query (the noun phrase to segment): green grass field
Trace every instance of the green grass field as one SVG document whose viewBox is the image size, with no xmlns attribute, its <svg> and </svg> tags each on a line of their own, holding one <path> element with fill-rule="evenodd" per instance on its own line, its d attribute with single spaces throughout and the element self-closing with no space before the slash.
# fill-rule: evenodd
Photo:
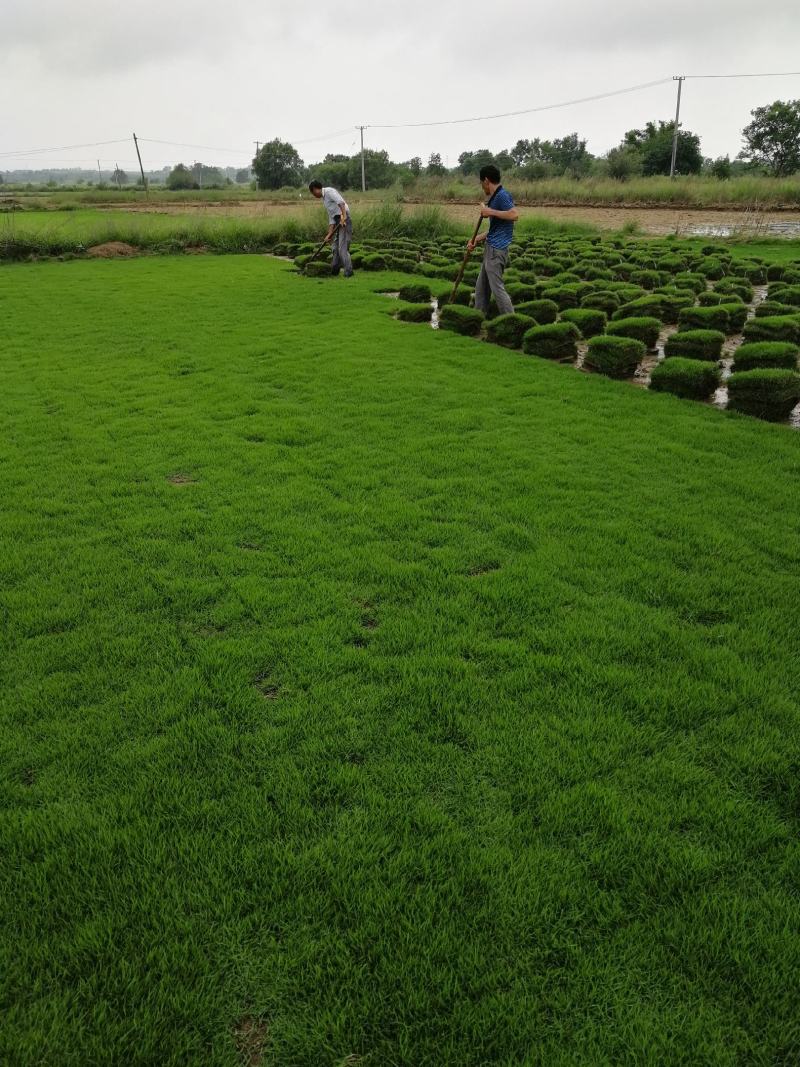
<svg viewBox="0 0 800 1067">
<path fill-rule="evenodd" d="M 390 318 L 388 299 L 372 292 L 401 276 L 308 281 L 276 259 L 241 256 L 34 264 L 0 268 L 3 439 L 0 444 L 2 636 L 2 923 L 0 1062 L 16 1065 L 507 1067 L 640 1064 L 789 1067 L 800 1062 L 800 838 L 800 717 L 797 650 L 800 619 L 800 436 L 785 429 Z"/>
</svg>

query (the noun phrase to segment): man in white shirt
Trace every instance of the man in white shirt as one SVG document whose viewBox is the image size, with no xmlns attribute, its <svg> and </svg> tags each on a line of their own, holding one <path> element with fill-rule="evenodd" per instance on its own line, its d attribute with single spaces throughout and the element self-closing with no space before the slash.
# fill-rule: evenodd
<svg viewBox="0 0 800 1067">
<path fill-rule="evenodd" d="M 328 214 L 329 226 L 325 241 L 332 241 L 332 274 L 337 276 L 342 268 L 346 279 L 354 275 L 349 249 L 352 238 L 352 222 L 348 205 L 338 191 L 332 187 L 323 187 L 321 181 L 313 180 L 309 184 L 309 190 L 315 198 L 322 199 Z"/>
</svg>

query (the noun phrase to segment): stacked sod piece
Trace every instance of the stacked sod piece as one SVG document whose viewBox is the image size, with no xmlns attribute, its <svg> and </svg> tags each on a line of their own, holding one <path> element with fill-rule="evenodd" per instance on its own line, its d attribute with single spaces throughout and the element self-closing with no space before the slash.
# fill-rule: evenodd
<svg viewBox="0 0 800 1067">
<path fill-rule="evenodd" d="M 788 419 L 793 410 L 800 402 L 800 374 L 793 370 L 774 368 L 768 368 L 734 372 L 728 380 L 728 408 L 733 410 L 771 421 L 782 421 Z"/>
<path fill-rule="evenodd" d="M 633 337 L 610 335 L 593 337 L 589 341 L 585 362 L 585 366 L 609 377 L 618 379 L 631 378 L 646 353 L 646 347 L 643 342 Z"/>
</svg>

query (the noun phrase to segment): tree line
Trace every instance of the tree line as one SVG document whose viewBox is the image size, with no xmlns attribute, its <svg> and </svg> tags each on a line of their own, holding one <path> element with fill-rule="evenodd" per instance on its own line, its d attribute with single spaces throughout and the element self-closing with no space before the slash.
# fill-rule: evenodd
<svg viewBox="0 0 800 1067">
<path fill-rule="evenodd" d="M 599 158 L 588 151 L 587 140 L 575 132 L 554 140 L 521 139 L 511 148 L 494 153 L 486 148 L 461 152 L 456 167 L 444 166 L 440 153 L 432 153 L 425 164 L 419 156 L 396 164 L 384 150 L 365 150 L 365 166 L 370 189 L 409 183 L 422 176 L 475 176 L 489 162 L 521 179 L 602 176 L 623 180 L 641 176 L 670 174 L 675 122 L 659 120 L 626 132 L 620 144 Z M 800 172 L 800 100 L 775 102 L 751 112 L 752 122 L 742 130 L 743 147 L 735 161 L 726 156 L 711 160 L 703 155 L 699 135 L 679 127 L 675 171 L 684 175 L 707 173 L 723 179 L 744 171 L 784 176 Z M 329 154 L 317 163 L 308 167 L 290 143 L 276 139 L 263 145 L 253 160 L 252 169 L 260 189 L 274 189 L 300 186 L 312 176 L 343 191 L 361 186 L 361 155 Z"/>
</svg>

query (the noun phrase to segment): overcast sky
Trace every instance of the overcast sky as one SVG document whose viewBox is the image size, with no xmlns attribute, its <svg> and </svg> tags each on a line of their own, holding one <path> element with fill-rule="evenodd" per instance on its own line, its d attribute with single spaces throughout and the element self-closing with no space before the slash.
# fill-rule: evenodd
<svg viewBox="0 0 800 1067">
<path fill-rule="evenodd" d="M 0 31 L 0 168 L 88 165 L 135 167 L 131 131 L 140 135 L 146 168 L 183 161 L 243 166 L 252 158 L 255 140 L 291 140 L 307 163 L 333 152 L 355 153 L 358 142 L 357 123 L 372 126 L 365 134 L 367 147 L 384 148 L 398 161 L 438 151 L 452 167 L 463 149 L 510 147 L 520 138 L 549 138 L 578 131 L 597 155 L 617 144 L 627 129 L 675 115 L 674 82 L 599 101 L 500 120 L 407 129 L 378 129 L 381 124 L 420 123 L 522 110 L 630 87 L 672 76 L 800 70 L 800 6 L 797 0 L 773 0 L 762 7 L 751 0 L 674 0 L 657 5 L 650 0 L 565 0 L 547 4 L 517 0 L 405 0 L 401 3 L 331 0 L 304 4 L 271 0 L 157 0 L 111 4 L 108 0 L 2 0 Z M 705 156 L 736 155 L 752 108 L 780 99 L 800 99 L 800 77 L 686 81 L 681 116 L 685 127 L 700 135 Z M 128 138 L 123 144 L 35 154 L 31 150 Z M 215 149 L 173 147 L 152 141 L 178 142 Z"/>
</svg>

